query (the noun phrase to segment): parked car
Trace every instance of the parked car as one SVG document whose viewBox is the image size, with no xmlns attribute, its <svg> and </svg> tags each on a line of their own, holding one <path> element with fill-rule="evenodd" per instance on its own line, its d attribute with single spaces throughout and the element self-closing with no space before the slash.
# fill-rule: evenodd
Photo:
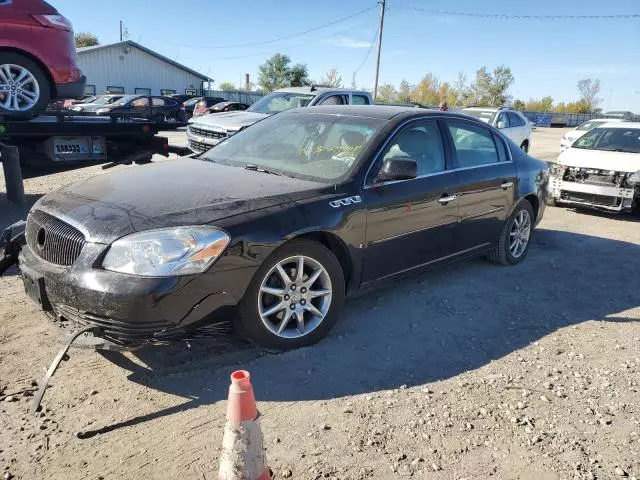
<svg viewBox="0 0 640 480">
<path fill-rule="evenodd" d="M 173 99 L 182 104 L 187 101 L 197 97 L 196 95 L 188 94 L 171 94 L 166 96 Z"/>
<path fill-rule="evenodd" d="M 195 116 L 199 116 L 208 113 L 208 109 L 214 105 L 227 101 L 221 97 L 200 97 L 193 105 L 191 108 L 191 117 Z M 186 109 L 186 103 L 185 106 Z"/>
<path fill-rule="evenodd" d="M 194 111 L 194 116 L 199 116 L 204 114 L 215 113 L 220 113 L 232 111 L 245 110 L 249 108 L 249 105 L 238 102 L 234 102 L 226 101 L 217 103 L 212 106 L 205 109 L 200 109 L 196 108 Z"/>
<path fill-rule="evenodd" d="M 531 147 L 531 139 L 532 125 L 524 115 L 516 110 L 505 108 L 470 107 L 459 110 L 461 113 L 475 117 L 499 129 L 523 150 L 527 153 Z"/>
<path fill-rule="evenodd" d="M 553 167 L 550 183 L 550 196 L 547 202 L 552 205 L 560 204 L 591 208 L 613 212 L 630 211 L 640 206 L 640 123 L 628 122 L 609 122 L 589 130 L 559 155 L 557 162 Z"/>
<path fill-rule="evenodd" d="M 600 118 L 598 119 L 592 119 L 585 122 L 573 129 L 565 133 L 561 139 L 560 146 L 560 150 L 562 151 L 570 147 L 573 142 L 592 129 L 604 125 L 605 123 L 626 121 L 622 119 L 612 119 Z"/>
<path fill-rule="evenodd" d="M 70 109 L 75 111 L 82 112 L 94 112 L 120 100 L 125 96 L 122 94 L 104 94 L 91 97 L 90 101 L 85 103 L 77 103 L 71 106 Z"/>
<path fill-rule="evenodd" d="M 229 319 L 243 336 L 268 349 L 289 349 L 313 344 L 328 333 L 340 316 L 345 295 L 456 260 L 483 255 L 500 265 L 515 265 L 525 260 L 534 228 L 544 214 L 548 165 L 527 155 L 495 128 L 468 116 L 410 108 L 374 106 L 333 106 L 298 109 L 273 115 L 225 140 L 199 157 L 182 159 L 96 176 L 44 196 L 32 207 L 26 222 L 26 244 L 18 259 L 28 294 L 60 324 L 99 325 L 103 338 L 126 347 L 183 334 L 211 322 Z M 470 142 L 456 142 L 461 131 L 475 138 Z"/>
<path fill-rule="evenodd" d="M 145 118 L 158 122 L 169 122 L 184 121 L 184 113 L 181 109 L 181 104 L 174 100 L 168 97 L 158 96 L 134 95 L 124 95 L 122 98 L 115 102 L 103 106 L 95 111 L 97 115 L 102 115 L 117 116 L 121 113 L 123 116 Z"/>
<path fill-rule="evenodd" d="M 4 0 L 0 2 L 0 114 L 10 115 L 15 118 L 32 118 L 46 109 L 49 103 L 58 99 L 79 98 L 83 97 L 86 80 L 76 64 L 76 54 L 72 24 L 54 8 L 43 0 L 22 0 L 13 2 Z"/>
<path fill-rule="evenodd" d="M 345 89 L 311 86 L 309 87 L 295 87 L 278 90 L 260 99 L 244 111 L 227 112 L 200 116 L 190 120 L 187 130 L 188 147 L 195 152 L 203 152 L 215 145 L 223 139 L 252 124 L 270 115 L 294 108 L 318 105 L 345 105 L 352 104 L 369 105 L 373 104 L 373 99 L 368 92 Z"/>
</svg>

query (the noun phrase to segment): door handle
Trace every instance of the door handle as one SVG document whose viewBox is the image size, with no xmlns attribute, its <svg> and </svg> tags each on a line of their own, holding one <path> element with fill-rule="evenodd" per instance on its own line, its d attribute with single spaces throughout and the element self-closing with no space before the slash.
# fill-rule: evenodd
<svg viewBox="0 0 640 480">
<path fill-rule="evenodd" d="M 501 188 L 505 190 L 513 186 L 513 182 L 504 182 L 501 184 Z"/>
<path fill-rule="evenodd" d="M 445 205 L 450 202 L 457 199 L 459 197 L 456 195 L 451 195 L 445 194 L 445 195 L 439 198 L 438 201 L 440 203 L 444 205 Z"/>
</svg>

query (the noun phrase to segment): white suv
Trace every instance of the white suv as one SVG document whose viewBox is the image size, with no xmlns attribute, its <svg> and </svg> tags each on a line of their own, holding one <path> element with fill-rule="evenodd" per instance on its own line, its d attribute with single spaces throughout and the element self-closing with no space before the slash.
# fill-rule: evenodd
<svg viewBox="0 0 640 480">
<path fill-rule="evenodd" d="M 475 117 L 499 129 L 523 150 L 527 153 L 531 146 L 531 136 L 532 128 L 531 124 L 523 114 L 515 110 L 505 108 L 475 107 L 465 108 L 460 110 L 461 113 Z"/>
</svg>

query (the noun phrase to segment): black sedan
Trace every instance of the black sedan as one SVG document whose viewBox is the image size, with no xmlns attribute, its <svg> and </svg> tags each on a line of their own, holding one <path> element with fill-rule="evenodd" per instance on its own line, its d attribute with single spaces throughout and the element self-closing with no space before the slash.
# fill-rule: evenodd
<svg viewBox="0 0 640 480">
<path fill-rule="evenodd" d="M 525 260 L 534 227 L 543 215 L 548 177 L 548 165 L 527 155 L 495 128 L 467 116 L 419 109 L 381 106 L 324 106 L 292 110 L 271 116 L 232 136 L 197 158 L 185 158 L 97 176 L 46 195 L 33 206 L 26 221 L 26 243 L 18 260 L 28 293 L 60 324 L 99 326 L 98 336 L 125 347 L 182 336 L 210 323 L 229 320 L 244 337 L 268 349 L 288 349 L 312 344 L 326 335 L 339 318 L 345 296 L 380 283 L 466 258 L 483 255 L 496 264 L 513 265 Z"/>
<path fill-rule="evenodd" d="M 174 122 L 186 120 L 182 106 L 179 102 L 169 97 L 159 96 L 133 95 L 124 95 L 121 99 L 96 110 L 96 114 L 101 116 L 104 115 L 128 118 L 145 118 L 159 123 L 166 122 Z"/>
</svg>

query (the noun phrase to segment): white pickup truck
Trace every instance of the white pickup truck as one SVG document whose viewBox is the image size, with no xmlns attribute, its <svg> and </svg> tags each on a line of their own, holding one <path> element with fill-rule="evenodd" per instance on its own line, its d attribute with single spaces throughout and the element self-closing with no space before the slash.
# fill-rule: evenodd
<svg viewBox="0 0 640 480">
<path fill-rule="evenodd" d="M 199 153 L 209 149 L 228 136 L 232 135 L 242 128 L 249 126 L 267 116 L 286 110 L 301 107 L 324 105 L 369 105 L 374 103 L 370 93 L 356 90 L 313 86 L 306 87 L 293 87 L 278 90 L 262 98 L 246 110 L 211 114 L 195 117 L 190 120 L 187 129 L 188 146 L 193 151 Z"/>
</svg>

